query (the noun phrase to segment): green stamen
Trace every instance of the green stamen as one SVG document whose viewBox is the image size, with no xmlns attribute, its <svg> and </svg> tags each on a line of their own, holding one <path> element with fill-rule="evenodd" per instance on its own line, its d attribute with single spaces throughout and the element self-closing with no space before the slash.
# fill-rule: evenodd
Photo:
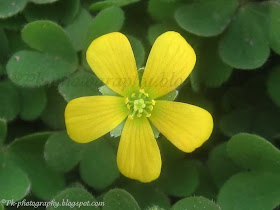
<svg viewBox="0 0 280 210">
<path fill-rule="evenodd" d="M 134 119 L 135 115 L 140 118 L 141 117 L 143 116 L 143 112 L 145 117 L 150 117 L 153 110 L 153 106 L 155 105 L 156 101 L 149 98 L 149 94 L 145 92 L 145 90 L 144 89 L 140 89 L 138 93 L 132 93 L 130 97 L 125 98 L 125 103 L 127 107 L 128 111 L 129 109 L 131 113 L 129 116 L 129 119 Z M 135 96 L 138 95 L 138 97 Z"/>
</svg>

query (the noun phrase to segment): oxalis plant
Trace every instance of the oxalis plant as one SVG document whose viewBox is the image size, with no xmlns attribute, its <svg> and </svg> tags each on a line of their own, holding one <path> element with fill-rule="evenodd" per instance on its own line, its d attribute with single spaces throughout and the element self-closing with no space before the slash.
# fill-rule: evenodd
<svg viewBox="0 0 280 210">
<path fill-rule="evenodd" d="M 279 65 L 280 43 L 280 0 L 261 1 L 257 0 L 115 0 L 0 0 L 0 209 L 43 209 L 166 210 L 278 210 L 280 203 L 280 155 L 279 151 L 280 127 L 280 69 Z"/>
</svg>

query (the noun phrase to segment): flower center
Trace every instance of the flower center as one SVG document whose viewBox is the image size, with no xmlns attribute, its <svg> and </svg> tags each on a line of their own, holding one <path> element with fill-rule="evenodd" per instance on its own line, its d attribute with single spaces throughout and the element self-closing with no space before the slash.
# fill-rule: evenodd
<svg viewBox="0 0 280 210">
<path fill-rule="evenodd" d="M 155 100 L 151 100 L 149 97 L 149 94 L 144 91 L 144 89 L 140 89 L 138 93 L 132 93 L 130 97 L 128 97 L 125 99 L 125 103 L 127 107 L 130 112 L 129 118 L 132 119 L 136 116 L 140 118 L 141 117 L 144 115 L 144 116 L 149 117 L 151 116 L 151 113 L 156 102 Z"/>
</svg>

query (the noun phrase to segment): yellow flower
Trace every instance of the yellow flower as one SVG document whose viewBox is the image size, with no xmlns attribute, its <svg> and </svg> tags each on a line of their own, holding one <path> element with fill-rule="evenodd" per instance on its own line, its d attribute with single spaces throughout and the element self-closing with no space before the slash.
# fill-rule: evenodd
<svg viewBox="0 0 280 210">
<path fill-rule="evenodd" d="M 65 111 L 65 121 L 68 134 L 75 142 L 86 143 L 97 139 L 110 131 L 125 120 L 117 155 L 117 162 L 120 172 L 127 177 L 144 182 L 149 182 L 158 178 L 161 170 L 161 155 L 150 124 L 151 123 L 172 143 L 179 149 L 185 152 L 191 152 L 202 145 L 210 137 L 213 127 L 213 120 L 211 115 L 205 110 L 196 106 L 177 102 L 160 100 L 160 98 L 178 87 L 188 76 L 194 67 L 196 60 L 196 56 L 194 50 L 178 32 L 167 32 L 158 37 L 153 46 L 148 59 L 140 85 L 139 83 L 138 72 L 131 46 L 125 35 L 115 32 L 100 37 L 93 41 L 87 51 L 86 58 L 93 71 L 107 86 L 121 96 L 95 96 L 78 98 L 69 102 Z"/>
</svg>

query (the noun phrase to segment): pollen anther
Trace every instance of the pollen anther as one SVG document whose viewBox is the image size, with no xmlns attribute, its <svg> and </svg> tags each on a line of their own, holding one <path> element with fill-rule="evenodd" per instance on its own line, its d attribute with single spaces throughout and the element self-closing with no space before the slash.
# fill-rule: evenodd
<svg viewBox="0 0 280 210">
<path fill-rule="evenodd" d="M 130 97 L 125 98 L 125 103 L 127 107 L 128 111 L 129 109 L 130 111 L 129 119 L 134 119 L 135 114 L 138 118 L 140 118 L 143 116 L 143 113 L 145 117 L 150 117 L 153 110 L 154 106 L 156 102 L 155 100 L 149 98 L 149 94 L 145 92 L 145 90 L 144 89 L 140 89 L 138 94 L 136 98 L 136 93 L 132 93 Z"/>
</svg>

